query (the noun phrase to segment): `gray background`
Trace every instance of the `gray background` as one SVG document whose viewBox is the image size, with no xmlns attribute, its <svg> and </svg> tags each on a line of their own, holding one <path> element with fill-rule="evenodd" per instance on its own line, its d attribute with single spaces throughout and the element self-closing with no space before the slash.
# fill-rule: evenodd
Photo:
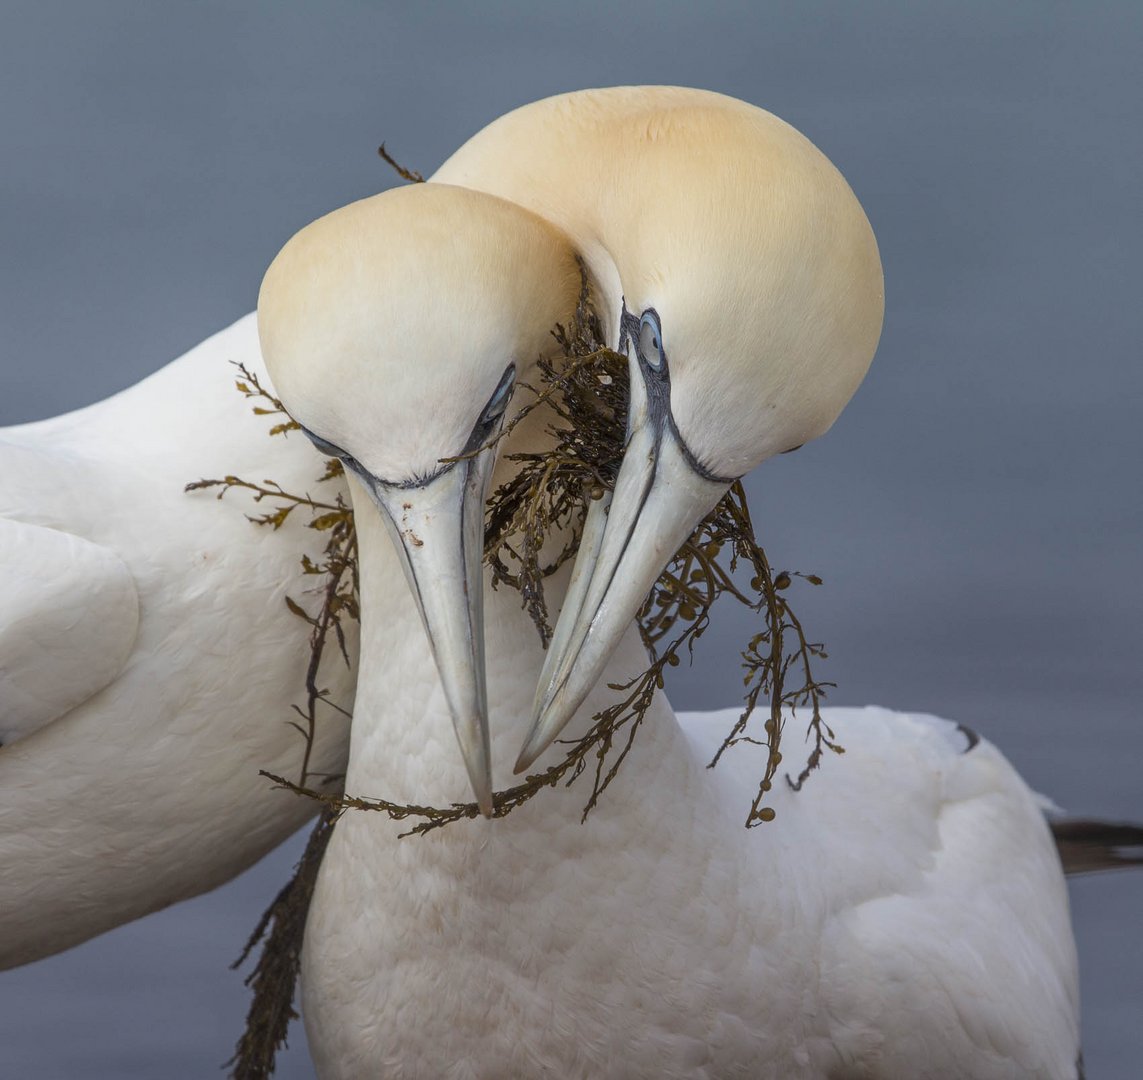
<svg viewBox="0 0 1143 1080">
<path fill-rule="evenodd" d="M 50 416 L 123 388 L 252 308 L 263 267 L 295 228 L 335 206 L 393 183 L 373 151 L 383 137 L 402 160 L 428 172 L 467 136 L 510 107 L 556 91 L 622 82 L 673 82 L 716 88 L 770 108 L 806 132 L 844 171 L 874 221 L 886 269 L 888 309 L 882 348 L 864 387 L 829 437 L 765 467 L 751 481 L 757 516 L 775 563 L 822 573 L 827 586 L 800 593 L 804 619 L 830 646 L 835 701 L 928 710 L 973 724 L 999 743 L 1033 785 L 1075 811 L 1143 819 L 1140 785 L 1140 463 L 1143 458 L 1140 273 L 1143 5 L 1098 3 L 655 5 L 459 5 L 396 9 L 368 3 L 164 4 L 5 2 L 0 7 L 0 423 Z M 191 1077 L 215 1075 L 241 1025 L 244 992 L 225 966 L 297 854 L 295 842 L 232 886 L 0 979 L 0 1076 Z M 1143 1053 L 1143 874 L 1080 881 L 1072 891 L 1082 962 L 1089 1077 L 1134 1077 Z M 677 706 L 732 704 L 739 681 L 734 650 L 748 624 L 727 610 L 697 661 L 671 688 Z M 280 1076 L 311 1076 L 299 1028 Z"/>
</svg>

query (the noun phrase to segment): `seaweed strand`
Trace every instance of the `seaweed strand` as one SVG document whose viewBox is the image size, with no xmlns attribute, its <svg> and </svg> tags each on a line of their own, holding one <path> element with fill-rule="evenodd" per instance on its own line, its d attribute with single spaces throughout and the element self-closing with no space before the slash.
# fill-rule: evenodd
<svg viewBox="0 0 1143 1080">
<path fill-rule="evenodd" d="M 263 1080 L 274 1073 L 276 1052 L 286 1045 L 289 1023 L 299 1016 L 292 1005 L 299 971 L 304 927 L 321 860 L 332 833 L 337 814 L 323 808 L 309 837 L 306 847 L 290 881 L 284 886 L 263 914 L 239 957 L 231 966 L 232 971 L 239 968 L 261 941 L 262 948 L 254 968 L 243 983 L 253 991 L 244 1030 L 236 1046 L 234 1055 L 225 1065 L 232 1080 Z"/>
</svg>

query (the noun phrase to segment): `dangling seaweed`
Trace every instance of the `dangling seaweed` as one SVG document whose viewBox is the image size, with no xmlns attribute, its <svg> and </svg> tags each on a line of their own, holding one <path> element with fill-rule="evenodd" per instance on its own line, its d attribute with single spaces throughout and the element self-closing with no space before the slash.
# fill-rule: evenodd
<svg viewBox="0 0 1143 1080">
<path fill-rule="evenodd" d="M 286 1045 L 289 1023 L 299 1017 L 292 1004 L 299 972 L 305 923 L 319 867 L 337 817 L 334 811 L 323 808 L 291 878 L 263 914 L 238 958 L 231 966 L 232 971 L 242 966 L 260 941 L 262 948 L 254 968 L 243 983 L 253 991 L 244 1031 L 231 1058 L 223 1067 L 231 1067 L 231 1080 L 261 1080 L 272 1075 L 277 1051 Z"/>
<path fill-rule="evenodd" d="M 320 703 L 344 713 L 317 683 L 327 644 L 335 642 L 345 664 L 351 665 L 343 619 L 359 622 L 357 549 L 352 510 L 339 491 L 330 502 L 288 492 L 273 480 L 254 483 L 233 475 L 186 484 L 186 492 L 215 489 L 219 500 L 232 491 L 248 491 L 258 505 L 269 499 L 272 510 L 246 517 L 255 525 L 279 530 L 295 512 L 309 513 L 308 527 L 327 535 L 323 552 L 316 562 L 304 553 L 300 559 L 304 575 L 316 577 L 320 606 L 311 613 L 295 597 L 285 597 L 287 608 L 310 627 L 310 656 L 304 679 L 305 705 L 291 706 L 302 722 L 289 721 L 303 739 L 298 783 L 308 783 Z M 252 994 L 244 1031 L 227 1066 L 232 1080 L 263 1080 L 273 1074 L 277 1051 L 285 1046 L 289 1023 L 298 1016 L 293 1008 L 305 923 L 320 863 L 338 815 L 323 808 L 294 873 L 266 910 L 232 968 L 240 968 L 261 941 L 259 959 L 245 981 Z M 257 375 L 239 363 L 236 389 L 256 402 L 251 411 L 257 416 L 282 417 L 267 430 L 270 436 L 285 436 L 299 428 L 276 397 L 261 385 Z M 339 480 L 344 474 L 340 460 L 327 458 L 317 479 L 318 484 Z M 325 785 L 340 784 L 341 776 L 322 776 Z"/>
<path fill-rule="evenodd" d="M 257 484 L 230 474 L 221 479 L 204 479 L 185 485 L 186 492 L 217 488 L 217 499 L 236 489 L 252 492 L 254 503 L 273 500 L 273 510 L 247 518 L 255 524 L 279 530 L 295 511 L 305 508 L 310 514 L 307 527 L 326 534 L 326 543 L 322 554 L 316 562 L 303 553 L 300 560 L 304 574 L 322 579 L 316 590 L 323 599 L 317 612 L 308 612 L 299 600 L 286 596 L 287 609 L 311 626 L 309 659 L 304 682 L 306 704 L 291 706 L 302 722 L 289 721 L 304 739 L 299 785 L 308 783 L 310 760 L 315 738 L 319 702 L 348 715 L 328 698 L 328 690 L 318 687 L 318 676 L 328 640 L 332 635 L 347 666 L 351 666 L 342 618 L 359 621 L 359 590 L 356 537 L 352 510 L 339 491 L 331 502 L 316 500 L 309 495 L 292 495 L 271 479 Z M 280 401 L 262 386 L 256 374 L 237 362 L 240 377 L 234 385 L 244 396 L 261 401 L 251 409 L 255 415 L 286 417 L 269 428 L 269 436 L 285 435 L 301 427 L 289 417 Z M 340 479 L 344 475 L 340 460 L 327 457 L 318 484 Z"/>
</svg>

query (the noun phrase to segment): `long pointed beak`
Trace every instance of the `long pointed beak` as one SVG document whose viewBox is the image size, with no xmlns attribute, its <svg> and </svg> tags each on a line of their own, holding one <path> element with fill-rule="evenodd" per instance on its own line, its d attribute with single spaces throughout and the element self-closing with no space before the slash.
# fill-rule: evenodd
<svg viewBox="0 0 1143 1080">
<path fill-rule="evenodd" d="M 494 449 L 488 448 L 473 457 L 458 461 L 419 486 L 389 485 L 366 474 L 361 476 L 380 510 L 398 551 L 425 628 L 477 803 L 485 817 L 492 813 L 492 787 L 485 673 L 482 560 L 484 503 L 495 459 Z"/>
<path fill-rule="evenodd" d="M 603 499 L 591 506 L 567 597 L 558 620 L 537 689 L 533 725 L 514 768 L 517 774 L 530 766 L 555 739 L 597 682 L 617 644 L 638 612 L 664 566 L 697 525 L 725 493 L 730 482 L 708 480 L 692 466 L 670 423 L 648 411 L 642 424 L 632 432 L 609 505 Z"/>
</svg>

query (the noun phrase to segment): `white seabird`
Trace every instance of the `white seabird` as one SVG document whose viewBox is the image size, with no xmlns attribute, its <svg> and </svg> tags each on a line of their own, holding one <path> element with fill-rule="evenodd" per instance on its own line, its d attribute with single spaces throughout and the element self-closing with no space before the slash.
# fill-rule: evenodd
<svg viewBox="0 0 1143 1080">
<path fill-rule="evenodd" d="M 666 87 L 634 87 L 563 94 L 513 111 L 485 128 L 450 157 L 433 178 L 491 192 L 531 209 L 563 228 L 588 259 L 619 347 L 630 344 L 632 400 L 629 447 L 604 528 L 602 507 L 597 510 L 598 536 L 580 551 L 585 570 L 557 628 L 537 697 L 536 721 L 517 762 L 523 770 L 548 746 L 603 670 L 612 641 L 628 626 L 668 557 L 735 480 L 772 455 L 794 449 L 828 429 L 865 374 L 880 335 L 884 286 L 876 243 L 866 217 L 843 177 L 803 135 L 764 110 L 712 92 Z"/>
<path fill-rule="evenodd" d="M 294 514 L 279 531 L 252 526 L 237 492 L 220 505 L 210 491 L 186 494 L 184 485 L 203 477 L 237 474 L 331 497 L 339 484 L 317 490 L 322 461 L 303 437 L 272 438 L 234 386 L 236 360 L 265 380 L 253 316 L 248 316 L 137 385 L 103 402 L 56 418 L 0 430 L 0 866 L 0 969 L 52 954 L 134 918 L 216 887 L 254 863 L 298 828 L 315 808 L 273 790 L 258 769 L 298 775 L 304 748 L 291 705 L 304 702 L 309 630 L 283 603 L 288 594 L 304 602 L 314 580 L 301 574 L 301 554 L 319 555 L 322 539 Z M 332 707 L 321 714 L 311 767 L 317 773 L 342 773 L 347 751 L 347 721 Z M 350 709 L 356 673 L 331 656 L 320 673 L 335 705 Z"/>
<path fill-rule="evenodd" d="M 1076 1077 L 1079 1040 L 1075 953 L 1061 868 L 1036 799 L 995 748 L 933 718 L 869 710 L 829 710 L 846 756 L 828 760 L 799 794 L 775 785 L 775 824 L 748 832 L 740 826 L 764 763 L 758 748 L 738 748 L 713 771 L 705 768 L 728 723 L 726 714 L 674 716 L 660 696 L 618 779 L 582 826 L 583 789 L 555 787 L 500 821 L 461 823 L 424 839 L 398 840 L 403 825 L 374 814 L 348 812 L 336 828 L 322 867 L 307 928 L 303 971 L 306 1026 L 320 1076 L 803 1077 Z M 513 380 L 550 344 L 549 327 L 567 318 L 579 291 L 572 246 L 550 224 L 477 194 L 427 184 L 357 203 L 306 228 L 279 254 L 264 283 L 258 313 L 266 360 L 289 411 L 347 464 L 357 517 L 363 592 L 362 662 L 347 779 L 349 792 L 440 804 L 457 798 L 471 780 L 482 800 L 526 726 L 544 655 L 516 596 L 492 591 L 484 602 L 488 741 L 481 730 L 479 563 L 473 545 L 495 449 L 443 466 L 442 459 L 478 449 L 498 430 Z M 771 453 L 827 427 L 861 378 L 881 322 L 876 249 L 854 250 L 837 275 L 792 291 L 781 266 L 799 253 L 786 242 L 762 248 L 777 268 L 733 258 L 750 226 L 717 188 L 705 190 L 717 211 L 700 234 L 688 237 L 669 216 L 657 222 L 672 261 L 654 259 L 651 242 L 626 249 L 624 288 L 631 304 L 647 303 L 629 282 L 657 282 L 664 292 L 652 341 L 643 307 L 633 345 L 633 396 L 655 360 L 646 347 L 707 343 L 707 380 L 674 425 L 695 459 L 720 476 L 760 455 L 755 427 L 705 429 L 698 420 L 729 393 L 772 406 Z M 813 160 L 808 186 L 790 192 L 785 214 L 816 207 L 814 230 L 845 240 L 865 223 L 856 202 L 822 197 L 840 181 L 812 146 L 790 131 L 797 157 Z M 644 668 L 644 652 L 630 624 L 611 637 L 602 680 L 589 679 L 568 729 L 578 734 L 611 693 L 602 687 Z M 682 273 L 699 266 L 712 303 L 728 274 L 743 276 L 731 318 L 668 303 Z M 813 369 L 772 382 L 757 346 L 778 342 Z M 810 319 L 817 289 L 837 293 L 823 311 L 854 305 L 848 325 Z M 410 630 L 420 611 L 437 661 Z M 610 515 L 629 522 L 621 480 Z M 651 119 L 641 126 L 649 136 L 672 128 Z M 776 275 L 788 304 L 770 297 Z M 686 192 L 663 174 L 661 190 Z M 775 322 L 760 326 L 754 303 Z"/>
</svg>

